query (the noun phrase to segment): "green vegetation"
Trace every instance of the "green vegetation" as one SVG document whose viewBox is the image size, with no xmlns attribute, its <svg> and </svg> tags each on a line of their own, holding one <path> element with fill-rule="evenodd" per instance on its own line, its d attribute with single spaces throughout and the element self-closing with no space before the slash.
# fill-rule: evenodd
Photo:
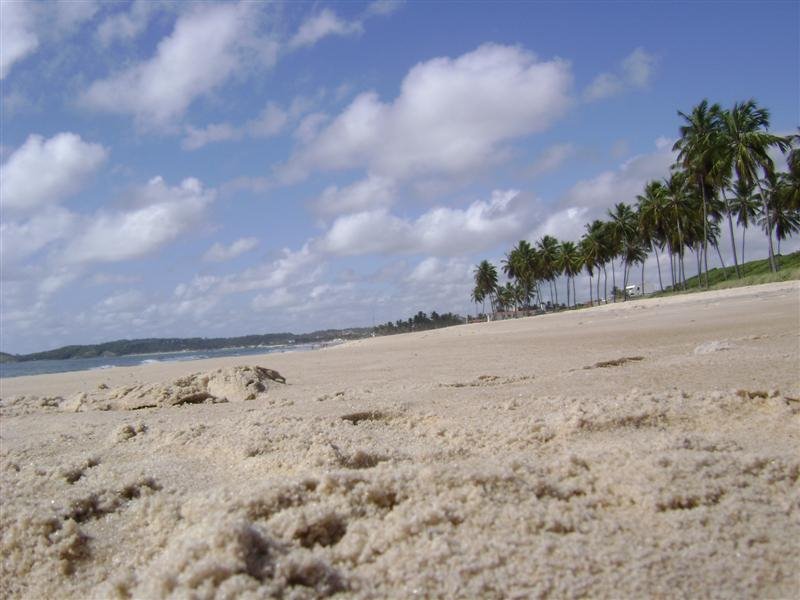
<svg viewBox="0 0 800 600">
<path fill-rule="evenodd" d="M 771 271 L 769 259 L 755 260 L 740 265 L 741 278 L 736 278 L 732 266 L 726 269 L 715 268 L 708 271 L 709 289 L 723 289 L 768 283 L 795 280 L 800 280 L 800 251 L 784 256 L 778 255 L 774 256 L 780 266 L 780 270 L 776 274 Z M 700 280 L 695 276 L 686 280 L 686 291 L 694 291 L 702 289 Z M 674 291 L 668 288 L 662 293 L 653 294 L 657 296 L 669 295 Z"/>
<path fill-rule="evenodd" d="M 769 112 L 752 100 L 738 103 L 728 110 L 704 100 L 687 113 L 677 112 L 682 121 L 674 148 L 679 158 L 663 180 L 648 182 L 634 206 L 620 202 L 607 212 L 608 219 L 586 224 L 586 234 L 576 243 L 545 235 L 533 245 L 523 239 L 507 254 L 502 266 L 509 281 L 504 284 L 498 282 L 496 266 L 485 260 L 475 267 L 472 300 L 477 305 L 489 300 L 492 312 L 531 308 L 531 301 L 545 305 L 542 288 L 548 289 L 548 305 L 559 306 L 557 283 L 562 276 L 566 279 L 566 307 L 576 306 L 575 277 L 583 270 L 589 275 L 589 303 L 628 298 L 624 291 L 638 274 L 644 291 L 644 266 L 651 253 L 656 259 L 660 291 L 732 286 L 795 279 L 799 268 L 795 255 L 780 257 L 780 243 L 800 231 L 800 135 L 782 137 L 769 133 Z M 768 260 L 743 264 L 745 253 L 745 233 L 756 224 L 768 239 Z M 727 224 L 734 265 L 726 268 L 720 247 L 722 229 Z M 785 153 L 788 172 L 778 173 L 770 155 L 773 148 Z M 709 247 L 718 255 L 723 268 L 708 270 Z M 733 219 L 743 229 L 740 254 L 733 226 Z M 693 277 L 687 275 L 687 264 L 698 273 Z M 621 269 L 621 287 L 617 282 L 617 264 Z M 609 269 L 611 273 L 611 298 L 609 294 Z"/>
<path fill-rule="evenodd" d="M 342 330 L 332 329 L 305 334 L 281 333 L 224 338 L 159 338 L 128 340 L 120 340 L 94 345 L 71 345 L 47 351 L 21 355 L 1 354 L 2 362 L 10 362 L 40 360 L 60 360 L 78 358 L 90 358 L 104 356 L 117 356 L 188 351 L 216 350 L 217 349 L 297 344 L 319 343 L 336 339 L 354 339 L 366 337 L 372 329 L 364 328 Z"/>
<path fill-rule="evenodd" d="M 420 311 L 413 317 L 406 320 L 398 320 L 394 323 L 390 322 L 376 327 L 374 331 L 376 335 L 387 335 L 447 327 L 464 323 L 464 318 L 459 315 L 449 313 L 439 314 L 435 311 L 431 312 L 430 318 L 426 313 Z"/>
</svg>

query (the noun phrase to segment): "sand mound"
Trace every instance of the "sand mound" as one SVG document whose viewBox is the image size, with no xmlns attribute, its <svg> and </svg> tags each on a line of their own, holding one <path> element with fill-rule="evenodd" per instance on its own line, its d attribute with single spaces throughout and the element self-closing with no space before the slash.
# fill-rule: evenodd
<svg viewBox="0 0 800 600">
<path fill-rule="evenodd" d="M 16 396 L 0 405 L 1 414 L 11 416 L 48 410 L 74 412 L 93 410 L 133 410 L 209 402 L 217 403 L 253 400 L 267 393 L 269 382 L 276 381 L 286 382 L 276 371 L 258 366 L 234 366 L 185 376 L 168 383 L 140 383 L 110 388 L 102 383 L 96 390 L 79 392 L 66 398 L 61 397 L 28 395 Z"/>
</svg>

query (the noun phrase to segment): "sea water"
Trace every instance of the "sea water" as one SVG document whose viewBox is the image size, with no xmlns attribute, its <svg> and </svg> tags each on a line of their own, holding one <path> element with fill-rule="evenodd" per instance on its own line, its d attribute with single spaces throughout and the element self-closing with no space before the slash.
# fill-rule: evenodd
<svg viewBox="0 0 800 600">
<path fill-rule="evenodd" d="M 135 366 L 165 362 L 188 361 L 224 357 L 245 356 L 292 351 L 305 351 L 336 344 L 338 342 L 327 342 L 323 343 L 277 345 L 266 347 L 248 347 L 144 354 L 109 357 L 76 358 L 60 360 L 40 360 L 20 362 L 0 363 L 0 378 L 89 370 L 108 369 L 118 367 Z"/>
</svg>

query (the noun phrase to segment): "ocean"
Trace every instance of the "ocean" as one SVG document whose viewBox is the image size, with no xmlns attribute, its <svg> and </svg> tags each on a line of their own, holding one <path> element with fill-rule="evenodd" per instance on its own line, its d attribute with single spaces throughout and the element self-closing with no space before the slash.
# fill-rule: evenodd
<svg viewBox="0 0 800 600">
<path fill-rule="evenodd" d="M 0 378 L 78 371 L 106 369 L 117 367 L 135 366 L 163 362 L 179 362 L 222 357 L 246 356 L 293 351 L 306 351 L 335 345 L 341 341 L 333 341 L 324 343 L 280 345 L 265 347 L 232 348 L 211 350 L 142 354 L 113 357 L 77 358 L 62 360 L 42 360 L 6 363 L 0 363 Z"/>
</svg>

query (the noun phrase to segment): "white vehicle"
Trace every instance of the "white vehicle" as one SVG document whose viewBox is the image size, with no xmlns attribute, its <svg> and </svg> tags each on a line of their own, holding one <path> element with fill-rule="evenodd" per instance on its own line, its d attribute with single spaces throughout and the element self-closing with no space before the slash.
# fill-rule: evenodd
<svg viewBox="0 0 800 600">
<path fill-rule="evenodd" d="M 643 295 L 642 294 L 641 286 L 633 284 L 634 285 L 628 285 L 625 289 L 625 293 L 626 297 L 634 297 Z"/>
</svg>

